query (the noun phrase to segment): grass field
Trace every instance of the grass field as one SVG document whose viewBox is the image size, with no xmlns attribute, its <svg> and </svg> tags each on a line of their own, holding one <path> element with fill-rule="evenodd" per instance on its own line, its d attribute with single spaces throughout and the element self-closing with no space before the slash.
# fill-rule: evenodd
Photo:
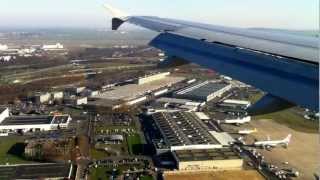
<svg viewBox="0 0 320 180">
<path fill-rule="evenodd" d="M 94 159 L 98 159 L 96 160 L 100 159 L 103 159 L 110 156 L 110 154 L 104 151 L 95 149 L 96 148 L 91 148 L 90 153 L 91 158 Z"/>
<path fill-rule="evenodd" d="M 300 115 L 296 113 L 294 107 L 293 109 L 289 109 L 278 112 L 263 115 L 255 116 L 254 119 L 271 119 L 277 122 L 277 123 L 285 125 L 290 128 L 301 132 L 312 133 L 317 133 L 318 131 L 319 126 L 318 122 L 314 121 L 307 120 L 305 119 Z"/>
<path fill-rule="evenodd" d="M 31 162 L 24 159 L 21 157 L 10 154 L 8 152 L 12 146 L 16 144 L 16 143 L 20 143 L 24 141 L 23 140 L 21 137 L 1 137 L 0 140 L 0 164 L 2 164 L 2 165 L 7 163 L 12 164 L 16 164 L 29 163 Z"/>
<path fill-rule="evenodd" d="M 96 168 L 92 168 L 91 171 L 90 179 L 93 180 L 99 180 L 99 179 L 103 180 L 105 179 L 109 179 L 109 178 L 112 174 L 112 169 L 107 167 L 100 167 Z"/>
<path fill-rule="evenodd" d="M 271 119 L 277 122 L 278 123 L 285 125 L 290 128 L 301 132 L 312 133 L 317 133 L 318 131 L 319 126 L 318 122 L 307 120 L 300 114 L 297 113 L 298 109 L 294 108 L 293 108 L 281 111 L 262 115 L 254 116 L 253 119 Z M 249 99 L 252 103 L 253 104 L 259 100 L 263 95 L 263 93 L 258 93 L 250 96 Z"/>
<path fill-rule="evenodd" d="M 141 180 L 153 180 L 153 177 L 149 175 L 145 176 L 141 176 L 140 179 Z"/>
<path fill-rule="evenodd" d="M 127 137 L 128 149 L 130 154 L 138 154 L 142 153 L 141 150 L 142 152 L 141 143 L 141 136 L 140 138 L 139 134 L 135 134 Z"/>
</svg>

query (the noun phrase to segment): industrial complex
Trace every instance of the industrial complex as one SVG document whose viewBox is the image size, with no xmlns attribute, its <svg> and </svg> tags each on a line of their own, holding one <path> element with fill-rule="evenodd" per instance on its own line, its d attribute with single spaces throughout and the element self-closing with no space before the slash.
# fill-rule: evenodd
<svg viewBox="0 0 320 180">
<path fill-rule="evenodd" d="M 184 98 L 199 101 L 204 101 L 206 102 L 211 100 L 217 97 L 221 97 L 221 95 L 231 89 L 232 85 L 223 82 L 219 82 L 205 81 L 206 82 L 202 82 L 195 85 L 190 86 L 184 89 L 178 91 L 174 93 L 174 96 L 180 98 Z"/>
<path fill-rule="evenodd" d="M 276 121 L 260 121 L 248 111 L 257 100 L 265 94 L 259 90 L 219 73 L 191 64 L 175 67 L 159 67 L 159 62 L 165 61 L 166 53 L 148 46 L 124 45 L 117 44 L 109 47 L 102 45 L 98 47 L 85 44 L 79 49 L 74 50 L 65 40 L 64 44 L 58 43 L 34 45 L 14 46 L 14 43 L 0 42 L 0 63 L 4 64 L 0 72 L 0 103 L 0 179 L 73 179 L 77 180 L 116 179 L 134 180 L 139 179 L 156 180 L 197 179 L 206 180 L 227 178 L 232 179 L 293 179 L 297 177 L 310 180 L 314 173 L 315 160 L 303 161 L 317 152 L 310 150 L 299 158 L 292 147 L 300 147 L 304 139 L 308 139 L 308 146 L 312 146 L 311 139 L 316 139 L 310 128 L 316 123 L 320 113 L 307 109 L 298 108 L 285 111 L 287 118 L 284 122 L 294 122 L 292 118 L 301 117 L 305 126 L 298 126 L 309 133 L 302 133 L 283 125 L 275 125 L 284 115 L 276 116 Z M 116 35 L 127 36 L 126 31 Z M 302 162 L 309 166 L 300 165 Z M 14 72 L 19 75 L 10 75 Z M 270 134 L 271 138 L 265 139 Z"/>
<path fill-rule="evenodd" d="M 138 78 L 132 83 L 120 86 L 115 86 L 97 95 L 90 97 L 95 100 L 88 105 L 96 105 L 103 104 L 103 102 L 106 102 L 104 106 L 111 106 L 112 109 L 118 108 L 122 105 L 127 105 L 131 106 L 145 101 L 153 96 L 158 96 L 167 93 L 168 89 L 173 85 L 185 80 L 185 77 L 168 76 L 170 75 L 169 71 L 164 73 L 161 73 L 150 75 L 144 77 Z"/>
</svg>

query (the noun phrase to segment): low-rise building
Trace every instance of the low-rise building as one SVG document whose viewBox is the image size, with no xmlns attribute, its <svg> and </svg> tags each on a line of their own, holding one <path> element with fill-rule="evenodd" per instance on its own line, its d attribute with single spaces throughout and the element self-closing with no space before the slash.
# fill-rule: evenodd
<svg viewBox="0 0 320 180">
<path fill-rule="evenodd" d="M 134 105 L 141 102 L 148 100 L 148 97 L 154 95 L 154 96 L 158 96 L 162 94 L 162 93 L 166 93 L 167 89 L 173 85 L 183 81 L 186 78 L 182 77 L 177 77 L 169 76 L 164 78 L 152 81 L 147 83 L 137 84 L 130 83 L 120 86 L 116 86 L 111 88 L 104 92 L 98 94 L 98 95 L 90 97 L 93 99 L 96 99 L 96 102 L 99 102 L 100 105 L 102 101 L 108 101 L 106 102 L 114 101 L 117 103 L 111 103 L 116 105 L 112 107 L 114 107 L 118 106 L 118 102 L 123 102 L 120 104 L 130 105 Z M 161 90 L 166 90 L 164 91 Z"/>
<path fill-rule="evenodd" d="M 232 85 L 224 82 L 204 81 L 206 82 L 199 83 L 188 87 L 178 91 L 174 92 L 173 96 L 177 98 L 182 98 L 194 100 L 199 101 L 209 101 L 217 97 L 221 97 L 225 92 L 229 91 L 232 87 Z"/>
<path fill-rule="evenodd" d="M 96 96 L 100 94 L 100 91 L 98 90 L 85 89 L 81 94 L 83 95 L 81 96 L 86 96 L 91 97 Z"/>
<path fill-rule="evenodd" d="M 56 115 L 52 116 L 11 116 L 4 119 L 0 124 L 0 132 L 2 133 L 15 132 L 19 132 L 24 133 L 22 132 L 37 131 L 45 131 L 54 130 L 60 128 L 67 128 L 69 124 L 72 119 L 70 115 Z"/>
<path fill-rule="evenodd" d="M 5 56 L 0 56 L 0 61 L 8 62 L 11 61 L 11 60 L 17 58 L 14 56 L 7 55 Z"/>
<path fill-rule="evenodd" d="M 74 171 L 76 171 L 76 169 L 72 164 L 58 163 L 33 163 L 29 164 L 25 164 L 7 165 L 0 165 L 0 175 L 1 179 L 34 179 L 52 179 L 50 180 L 59 179 L 74 179 Z"/>
<path fill-rule="evenodd" d="M 0 44 L 0 51 L 4 51 L 8 50 L 8 46 L 4 44 Z"/>
<path fill-rule="evenodd" d="M 68 96 L 70 97 L 66 97 L 64 100 L 64 104 L 72 106 L 86 105 L 88 102 L 88 98 L 86 97 Z"/>
<path fill-rule="evenodd" d="M 173 98 L 163 97 L 156 100 L 157 103 L 162 104 L 163 107 L 168 108 L 172 107 L 175 108 L 188 111 L 197 111 L 200 107 L 205 105 L 205 102 L 199 102 L 186 99 L 181 99 Z"/>
<path fill-rule="evenodd" d="M 65 89 L 65 92 L 69 95 L 77 95 L 83 92 L 86 88 L 87 87 L 69 87 Z"/>
<path fill-rule="evenodd" d="M 137 84 L 139 84 L 139 85 L 147 83 L 158 80 L 165 78 L 165 77 L 170 75 L 170 72 L 165 72 L 161 73 L 158 73 L 150 75 L 146 75 L 145 77 L 141 77 L 137 79 Z"/>
<path fill-rule="evenodd" d="M 5 119 L 9 117 L 10 113 L 9 115 L 9 108 L 4 108 L 0 107 L 0 123 Z"/>
<path fill-rule="evenodd" d="M 59 100 L 63 99 L 64 93 L 61 91 L 55 91 L 57 92 L 52 92 L 51 94 L 52 100 Z"/>
<path fill-rule="evenodd" d="M 46 51 L 55 50 L 60 50 L 64 49 L 64 46 L 62 44 L 58 43 L 49 45 L 44 45 L 43 44 L 42 49 Z"/>
<path fill-rule="evenodd" d="M 222 146 L 209 132 L 207 127 L 198 117 L 195 113 L 187 112 L 174 112 L 170 113 L 164 112 L 156 113 L 152 115 L 153 120 L 161 134 L 162 138 L 158 141 L 154 143 L 155 147 L 159 153 L 174 151 L 185 150 L 205 149 L 209 149 L 222 148 Z"/>
<path fill-rule="evenodd" d="M 46 103 L 50 101 L 51 97 L 51 94 L 47 92 L 48 93 L 36 93 L 33 98 L 34 98 L 34 102 L 38 104 Z"/>
<path fill-rule="evenodd" d="M 209 131 L 212 135 L 221 145 L 225 147 L 229 147 L 230 146 L 236 142 L 234 138 L 228 133 L 227 132 L 223 132 Z"/>
<path fill-rule="evenodd" d="M 225 100 L 219 105 L 225 107 L 239 108 L 244 109 L 248 108 L 251 104 L 251 102 L 250 101 L 238 100 L 232 99 L 229 99 Z"/>
<path fill-rule="evenodd" d="M 204 171 L 227 170 L 241 170 L 243 166 L 243 160 L 238 154 L 234 152 L 229 148 L 223 148 L 219 149 L 211 149 L 193 150 L 189 150 L 175 151 L 172 153 L 174 157 L 177 164 L 177 167 L 179 171 Z"/>
<path fill-rule="evenodd" d="M 119 135 L 118 134 L 114 135 L 97 135 L 95 138 L 96 142 L 101 142 L 107 144 L 119 144 L 123 142 L 124 140 L 124 139 L 123 135 Z"/>
</svg>

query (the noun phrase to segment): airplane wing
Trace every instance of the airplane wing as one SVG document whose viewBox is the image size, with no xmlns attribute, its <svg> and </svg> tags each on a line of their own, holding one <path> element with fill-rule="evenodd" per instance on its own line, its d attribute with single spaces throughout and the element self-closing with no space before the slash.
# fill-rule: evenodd
<svg viewBox="0 0 320 180">
<path fill-rule="evenodd" d="M 150 45 L 165 51 L 168 57 L 165 61 L 169 64 L 178 61 L 190 62 L 198 64 L 205 67 L 213 69 L 220 73 L 231 77 L 260 89 L 268 93 L 252 108 L 257 111 L 268 108 L 270 112 L 298 105 L 313 110 L 318 111 L 319 107 L 319 87 L 318 89 L 319 75 L 318 71 L 319 65 L 319 58 L 318 49 L 319 39 L 315 37 L 308 37 L 257 30 L 225 27 L 179 20 L 149 16 L 133 16 L 107 5 L 105 7 L 113 14 L 112 23 L 112 29 L 117 30 L 122 24 L 126 22 L 158 32 L 158 36 L 151 40 Z"/>
</svg>

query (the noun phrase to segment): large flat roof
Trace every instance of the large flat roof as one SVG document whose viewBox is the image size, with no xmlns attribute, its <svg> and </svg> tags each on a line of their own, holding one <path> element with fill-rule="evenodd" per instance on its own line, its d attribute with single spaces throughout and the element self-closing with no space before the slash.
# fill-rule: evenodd
<svg viewBox="0 0 320 180">
<path fill-rule="evenodd" d="M 179 162 L 193 161 L 197 161 L 216 160 L 220 160 L 237 159 L 241 159 L 240 156 L 229 148 L 220 148 L 219 149 L 215 149 L 195 150 L 184 150 L 174 151 L 174 154 Z"/>
<path fill-rule="evenodd" d="M 139 85 L 137 84 L 130 84 L 122 86 L 117 86 L 112 89 L 113 90 L 107 91 L 96 96 L 93 97 L 95 98 L 103 99 L 116 100 L 130 100 L 136 98 L 145 94 L 149 91 L 154 91 L 161 88 L 183 81 L 185 79 L 184 77 L 180 77 L 168 76 L 163 79 L 157 80 L 147 83 Z"/>
<path fill-rule="evenodd" d="M 0 107 L 0 113 L 1 113 L 7 109 L 8 108 L 2 107 Z"/>
<path fill-rule="evenodd" d="M 193 113 L 187 112 L 172 112 L 170 113 L 166 112 L 157 113 L 152 115 L 153 118 L 163 137 L 165 142 L 170 146 L 174 146 L 197 145 L 214 145 L 219 144 L 217 140 L 209 133 L 207 128 L 205 124 Z"/>
<path fill-rule="evenodd" d="M 65 122 L 66 124 L 69 118 L 69 115 L 60 115 L 58 116 L 54 116 L 54 117 L 51 123 L 54 124 L 59 124 L 63 123 L 64 124 Z"/>
<path fill-rule="evenodd" d="M 50 124 L 52 122 L 53 118 L 53 116 L 13 116 L 6 118 L 0 125 L 0 126 L 11 125 L 27 125 L 44 124 Z"/>
<path fill-rule="evenodd" d="M 206 82 L 199 83 L 195 85 L 190 86 L 182 90 L 176 92 L 175 94 L 179 95 L 183 95 L 199 97 L 204 97 L 208 96 L 213 93 L 222 89 L 229 85 L 230 84 L 224 83 L 226 82 L 222 82 L 204 81 Z"/>
<path fill-rule="evenodd" d="M 70 164 L 50 164 L 43 163 L 39 164 L 21 165 L 4 166 L 0 166 L 0 179 L 30 179 L 47 178 L 64 177 L 68 177 L 70 169 Z"/>
</svg>

